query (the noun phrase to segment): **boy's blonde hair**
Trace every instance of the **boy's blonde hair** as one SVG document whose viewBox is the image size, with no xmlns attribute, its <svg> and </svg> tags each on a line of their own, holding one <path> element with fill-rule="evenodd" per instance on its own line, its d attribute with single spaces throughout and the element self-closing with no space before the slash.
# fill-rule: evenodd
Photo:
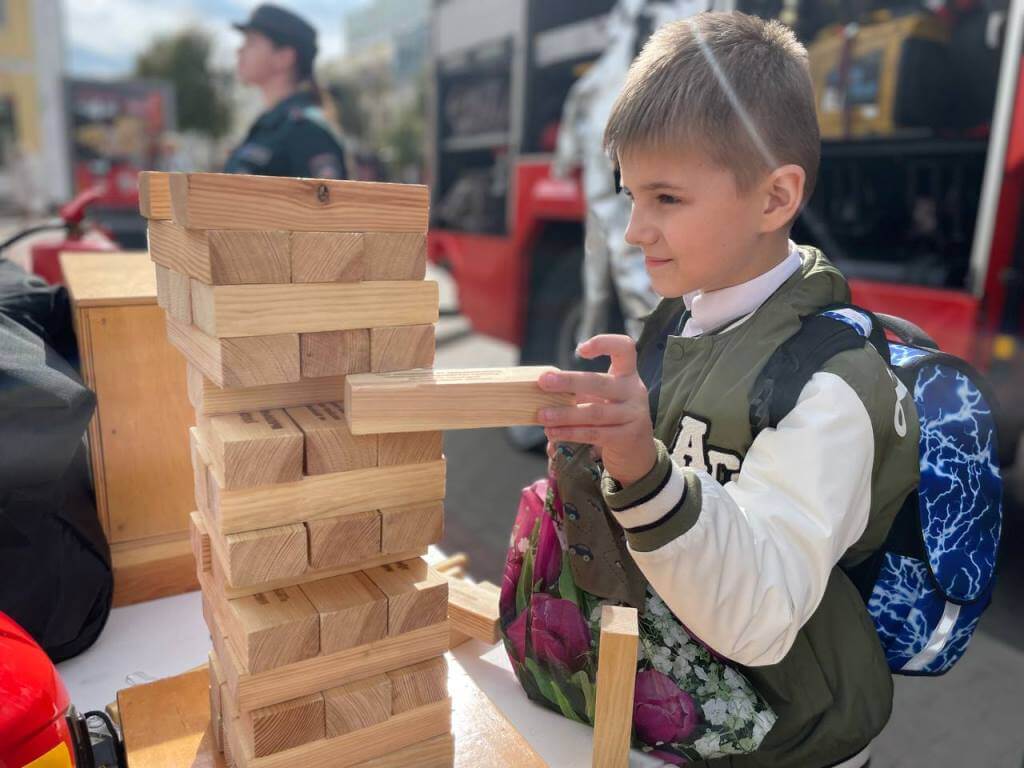
<svg viewBox="0 0 1024 768">
<path fill-rule="evenodd" d="M 616 163 L 623 153 L 635 149 L 694 149 L 708 153 L 717 164 L 732 171 L 741 190 L 748 192 L 763 174 L 789 162 L 803 167 L 806 177 L 802 203 L 810 197 L 816 178 L 820 154 L 820 137 L 806 50 L 787 26 L 738 12 L 724 13 L 707 12 L 662 26 L 651 37 L 632 64 L 623 89 L 615 103 L 604 136 L 605 148 Z"/>
</svg>

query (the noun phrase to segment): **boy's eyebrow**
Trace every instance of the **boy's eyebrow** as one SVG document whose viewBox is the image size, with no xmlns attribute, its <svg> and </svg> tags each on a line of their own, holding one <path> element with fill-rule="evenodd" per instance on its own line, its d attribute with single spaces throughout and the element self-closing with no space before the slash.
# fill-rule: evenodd
<svg viewBox="0 0 1024 768">
<path fill-rule="evenodd" d="M 643 185 L 641 188 L 646 191 L 655 191 L 663 189 L 682 190 L 681 186 L 665 181 L 655 181 Z"/>
</svg>

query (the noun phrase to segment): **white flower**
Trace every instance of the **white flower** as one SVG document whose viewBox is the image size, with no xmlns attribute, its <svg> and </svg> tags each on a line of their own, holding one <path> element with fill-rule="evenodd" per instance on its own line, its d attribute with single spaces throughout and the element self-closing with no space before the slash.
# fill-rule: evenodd
<svg viewBox="0 0 1024 768">
<path fill-rule="evenodd" d="M 718 755 L 720 748 L 720 734 L 709 732 L 694 742 L 694 746 L 703 758 L 710 758 Z"/>
<path fill-rule="evenodd" d="M 752 738 L 759 744 L 775 723 L 776 717 L 772 711 L 764 711 L 762 712 L 756 712 L 754 716 L 754 723 L 752 731 Z"/>
<path fill-rule="evenodd" d="M 703 703 L 702 707 L 705 718 L 711 725 L 716 726 L 722 725 L 727 719 L 729 712 L 729 706 L 725 700 L 717 699 L 711 699 Z"/>
<path fill-rule="evenodd" d="M 726 667 L 723 675 L 724 679 L 729 686 L 734 689 L 746 690 L 746 681 L 742 676 L 730 667 Z"/>
<path fill-rule="evenodd" d="M 670 615 L 670 612 L 666 605 L 659 598 L 652 596 L 648 598 L 647 604 L 648 610 L 653 616 L 662 617 Z"/>
<path fill-rule="evenodd" d="M 677 656 L 677 657 L 673 665 L 673 670 L 674 676 L 681 679 L 690 673 L 692 668 L 688 660 L 682 656 Z"/>
<path fill-rule="evenodd" d="M 668 648 L 662 647 L 658 647 L 651 652 L 650 660 L 655 669 L 663 674 L 670 674 L 672 667 L 672 663 L 671 654 Z"/>
<path fill-rule="evenodd" d="M 755 711 L 752 702 L 745 696 L 731 698 L 728 703 L 728 709 L 730 714 L 738 718 L 744 719 L 748 719 L 753 716 Z"/>
<path fill-rule="evenodd" d="M 698 666 L 693 668 L 694 673 L 701 681 L 706 682 L 708 681 L 708 673 L 701 667 Z"/>
<path fill-rule="evenodd" d="M 595 623 L 600 621 L 602 610 L 602 605 L 595 605 L 591 612 L 590 617 L 590 622 Z"/>
</svg>

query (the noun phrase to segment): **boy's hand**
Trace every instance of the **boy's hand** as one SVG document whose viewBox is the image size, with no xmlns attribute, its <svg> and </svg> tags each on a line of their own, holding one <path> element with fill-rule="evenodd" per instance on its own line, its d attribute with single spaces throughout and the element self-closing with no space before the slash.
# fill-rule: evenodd
<svg viewBox="0 0 1024 768">
<path fill-rule="evenodd" d="M 587 360 L 607 354 L 612 360 L 607 374 L 565 371 L 545 373 L 539 379 L 540 388 L 550 392 L 571 393 L 576 396 L 576 405 L 541 409 L 539 417 L 549 441 L 589 443 L 600 449 L 606 471 L 624 487 L 638 481 L 653 468 L 657 457 L 646 389 L 637 372 L 635 342 L 626 335 L 598 335 L 580 344 L 576 353 Z"/>
</svg>

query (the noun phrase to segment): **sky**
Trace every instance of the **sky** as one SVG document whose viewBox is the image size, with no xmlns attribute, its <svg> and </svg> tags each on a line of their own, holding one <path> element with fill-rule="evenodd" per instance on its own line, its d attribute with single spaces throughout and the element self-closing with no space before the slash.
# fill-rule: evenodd
<svg viewBox="0 0 1024 768">
<path fill-rule="evenodd" d="M 230 26 L 232 22 L 245 20 L 259 0 L 63 0 L 67 41 L 66 65 L 70 74 L 77 77 L 112 78 L 130 74 L 137 54 L 146 48 L 155 36 L 171 34 L 187 25 L 194 25 L 209 30 L 215 41 L 215 63 L 222 68 L 233 67 L 235 50 L 240 42 L 240 35 Z M 321 58 L 332 58 L 343 53 L 343 18 L 347 11 L 365 4 L 368 0 L 280 0 L 280 4 L 304 16 L 317 28 Z"/>
</svg>

